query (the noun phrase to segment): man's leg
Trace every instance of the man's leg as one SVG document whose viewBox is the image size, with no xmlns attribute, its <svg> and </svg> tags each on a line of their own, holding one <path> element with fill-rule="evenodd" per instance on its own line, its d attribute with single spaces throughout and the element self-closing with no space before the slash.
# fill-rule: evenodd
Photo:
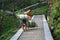
<svg viewBox="0 0 60 40">
<path fill-rule="evenodd" d="M 26 25 L 23 25 L 22 29 L 23 27 L 23 30 L 25 30 L 27 29 Z"/>
</svg>

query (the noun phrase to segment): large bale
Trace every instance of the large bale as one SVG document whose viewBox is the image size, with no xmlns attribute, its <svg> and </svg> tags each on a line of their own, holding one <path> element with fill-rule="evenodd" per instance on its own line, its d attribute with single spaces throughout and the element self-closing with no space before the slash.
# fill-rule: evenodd
<svg viewBox="0 0 60 40">
<path fill-rule="evenodd" d="M 24 19 L 29 19 L 28 15 L 24 14 L 16 15 L 19 17 L 17 18 Z"/>
</svg>

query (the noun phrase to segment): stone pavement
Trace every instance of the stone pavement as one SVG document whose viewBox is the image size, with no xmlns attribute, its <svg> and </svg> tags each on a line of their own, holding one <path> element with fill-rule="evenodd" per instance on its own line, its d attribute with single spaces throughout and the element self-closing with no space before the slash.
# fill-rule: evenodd
<svg viewBox="0 0 60 40">
<path fill-rule="evenodd" d="M 33 20 L 36 22 L 37 26 L 38 27 L 30 29 L 30 31 L 26 31 L 22 33 L 22 34 L 19 38 L 18 40 L 45 40 L 44 30 L 43 23 L 42 15 L 39 15 L 35 16 Z"/>
</svg>

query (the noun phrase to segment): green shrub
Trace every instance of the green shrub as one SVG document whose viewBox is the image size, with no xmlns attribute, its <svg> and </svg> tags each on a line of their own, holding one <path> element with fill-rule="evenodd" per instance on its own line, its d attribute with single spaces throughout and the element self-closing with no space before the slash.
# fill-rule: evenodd
<svg viewBox="0 0 60 40">
<path fill-rule="evenodd" d="M 15 18 L 13 17 L 15 16 L 5 16 L 3 22 L 2 26 L 1 24 L 2 28 L 2 35 L 0 35 L 0 40 L 9 40 L 18 30 L 21 26 L 19 19 Z"/>
<path fill-rule="evenodd" d="M 52 33 L 54 38 L 54 40 L 60 40 L 60 8 L 59 4 L 60 6 L 60 1 L 58 1 L 54 4 L 53 9 L 53 10 L 50 14 L 50 18 L 51 16 L 49 23 L 50 27 L 53 26 L 54 28 Z"/>
<path fill-rule="evenodd" d="M 30 14 L 33 15 L 35 15 L 46 14 L 48 6 L 43 6 L 45 7 L 40 7 L 33 10 L 32 10 Z"/>
</svg>

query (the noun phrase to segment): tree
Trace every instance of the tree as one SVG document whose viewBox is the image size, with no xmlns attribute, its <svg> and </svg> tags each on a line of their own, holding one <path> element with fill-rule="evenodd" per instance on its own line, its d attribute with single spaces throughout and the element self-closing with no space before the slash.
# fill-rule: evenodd
<svg viewBox="0 0 60 40">
<path fill-rule="evenodd" d="M 0 32 L 2 32 L 2 25 L 4 18 L 5 14 L 5 10 L 4 1 L 6 0 L 1 0 L 2 6 L 1 4 L 3 11 L 3 12 L 1 16 L 0 25 Z"/>
</svg>

